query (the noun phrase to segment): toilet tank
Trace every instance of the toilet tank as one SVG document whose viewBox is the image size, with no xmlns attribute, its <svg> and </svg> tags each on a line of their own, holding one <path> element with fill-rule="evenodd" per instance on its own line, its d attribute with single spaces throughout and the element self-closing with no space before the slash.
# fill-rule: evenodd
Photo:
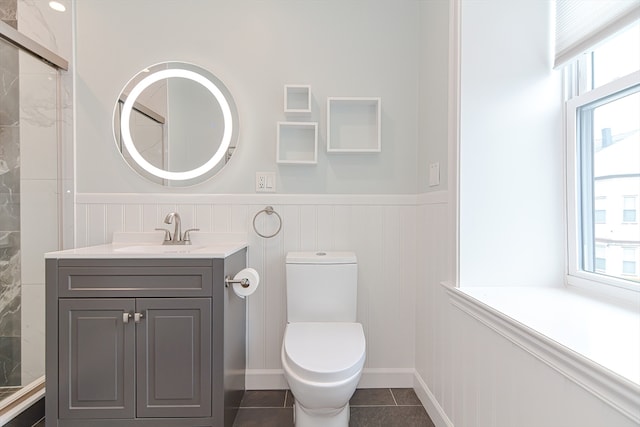
<svg viewBox="0 0 640 427">
<path fill-rule="evenodd" d="M 287 322 L 355 322 L 357 306 L 357 262 L 356 255 L 352 252 L 289 252 L 286 259 Z"/>
</svg>

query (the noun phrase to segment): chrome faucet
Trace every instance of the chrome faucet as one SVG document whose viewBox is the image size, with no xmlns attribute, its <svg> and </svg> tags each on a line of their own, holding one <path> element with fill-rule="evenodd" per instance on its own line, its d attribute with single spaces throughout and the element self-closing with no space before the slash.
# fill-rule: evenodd
<svg viewBox="0 0 640 427">
<path fill-rule="evenodd" d="M 165 238 L 162 245 L 187 245 L 191 244 L 190 236 L 189 233 L 193 231 L 200 231 L 196 228 L 186 230 L 183 236 L 181 230 L 181 220 L 180 215 L 176 212 L 172 212 L 167 214 L 164 220 L 164 224 L 170 224 L 174 223 L 174 231 L 173 236 L 169 230 L 163 229 L 155 229 L 157 230 L 161 230 L 165 232 Z"/>
<path fill-rule="evenodd" d="M 181 218 L 177 212 L 171 212 L 165 217 L 164 222 L 166 224 L 171 224 L 172 222 L 175 224 L 173 236 L 170 239 L 168 244 L 181 244 L 182 240 L 181 223 Z"/>
</svg>

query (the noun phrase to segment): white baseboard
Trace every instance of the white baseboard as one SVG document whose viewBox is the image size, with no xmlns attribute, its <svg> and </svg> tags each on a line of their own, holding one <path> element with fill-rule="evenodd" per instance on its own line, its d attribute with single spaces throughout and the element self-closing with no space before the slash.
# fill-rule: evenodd
<svg viewBox="0 0 640 427">
<path fill-rule="evenodd" d="M 411 368 L 396 368 L 392 369 L 376 368 L 365 368 L 357 388 L 410 388 L 414 387 L 414 382 L 415 370 Z M 282 369 L 247 369 L 246 374 L 246 390 L 252 390 L 288 389 L 288 387 Z"/>
<path fill-rule="evenodd" d="M 448 417 L 443 409 L 419 374 L 414 371 L 414 380 L 413 387 L 416 393 L 436 427 L 454 427 L 453 422 Z"/>
<path fill-rule="evenodd" d="M 284 376 L 282 369 L 246 369 L 245 389 L 250 390 L 276 390 L 287 389 L 289 388 Z"/>
<path fill-rule="evenodd" d="M 383 368 L 365 368 L 357 388 L 413 388 L 413 379 L 415 371 L 413 368 L 391 368 L 387 369 Z"/>
</svg>

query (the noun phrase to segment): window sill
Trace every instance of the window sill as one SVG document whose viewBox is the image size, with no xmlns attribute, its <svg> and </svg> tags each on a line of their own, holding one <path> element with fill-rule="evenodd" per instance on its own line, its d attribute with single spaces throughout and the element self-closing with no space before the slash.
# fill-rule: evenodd
<svg viewBox="0 0 640 427">
<path fill-rule="evenodd" d="M 640 422 L 640 363 L 640 314 L 637 309 L 618 307 L 564 288 L 465 287 L 456 288 L 443 284 L 449 293 L 452 304 L 481 322 L 541 360 L 636 422 Z"/>
</svg>

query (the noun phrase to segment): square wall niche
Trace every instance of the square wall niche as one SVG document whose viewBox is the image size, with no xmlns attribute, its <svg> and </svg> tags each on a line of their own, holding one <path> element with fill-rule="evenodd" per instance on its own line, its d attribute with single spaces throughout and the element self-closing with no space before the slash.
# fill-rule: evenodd
<svg viewBox="0 0 640 427">
<path fill-rule="evenodd" d="M 327 101 L 327 152 L 337 153 L 342 152 L 381 152 L 381 99 L 379 98 L 330 97 Z"/>
<path fill-rule="evenodd" d="M 313 122 L 278 122 L 277 127 L 277 148 L 276 161 L 280 164 L 317 164 L 317 123 Z"/>
<path fill-rule="evenodd" d="M 307 85 L 284 85 L 284 113 L 311 113 L 311 87 Z"/>
</svg>

